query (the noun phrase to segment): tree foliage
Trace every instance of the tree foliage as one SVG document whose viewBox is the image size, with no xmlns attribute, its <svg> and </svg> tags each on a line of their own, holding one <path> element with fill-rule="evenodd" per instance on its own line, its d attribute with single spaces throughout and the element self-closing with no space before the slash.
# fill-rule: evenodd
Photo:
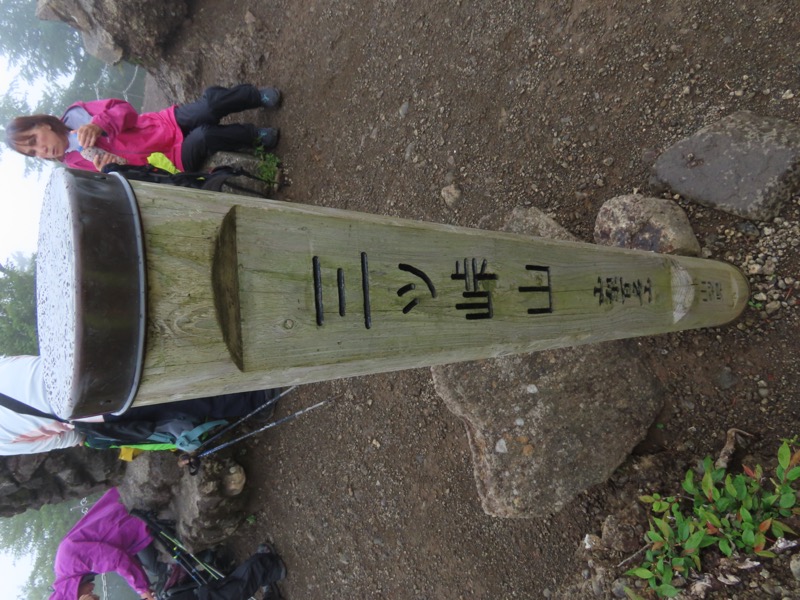
<svg viewBox="0 0 800 600">
<path fill-rule="evenodd" d="M 35 257 L 23 258 L 17 255 L 17 263 L 10 260 L 0 267 L 0 354 L 7 355 L 38 354 L 38 347 L 35 294 Z"/>
<path fill-rule="evenodd" d="M 144 73 L 131 64 L 108 65 L 85 52 L 80 34 L 63 22 L 39 20 L 36 16 L 36 0 L 0 0 L 0 53 L 18 74 L 6 95 L 13 98 L 0 103 L 0 115 L 6 120 L 19 114 L 36 113 L 61 114 L 67 106 L 77 100 L 89 100 L 104 97 L 122 97 L 136 106 L 141 104 Z M 29 105 L 25 98 L 20 98 L 20 89 L 28 87 L 24 84 L 43 87 L 43 95 L 35 105 Z"/>
<path fill-rule="evenodd" d="M 0 0 L 0 53 L 4 55 L 12 67 L 19 68 L 19 74 L 24 81 L 32 83 L 40 77 L 52 81 L 70 74 L 85 55 L 80 35 L 77 31 L 60 22 L 39 20 L 36 16 L 36 0 Z"/>
<path fill-rule="evenodd" d="M 44 505 L 38 510 L 30 510 L 10 518 L 0 519 L 0 544 L 12 556 L 18 559 L 24 556 L 32 557 L 32 570 L 22 590 L 22 597 L 33 599 L 45 599 L 50 597 L 50 587 L 54 579 L 53 566 L 58 546 L 62 539 L 100 496 L 94 495 L 80 500 L 72 500 L 54 505 Z M 120 576 L 107 578 L 108 593 L 105 597 L 117 600 L 135 599 L 139 596 L 133 592 Z M 96 581 L 96 593 L 100 592 L 101 584 Z"/>
<path fill-rule="evenodd" d="M 44 505 L 38 510 L 29 510 L 13 517 L 0 519 L 0 539 L 5 550 L 16 559 L 30 555 L 33 559 L 33 569 L 26 583 L 24 598 L 46 598 L 53 579 L 53 563 L 59 543 L 82 515 L 80 500 L 71 500 L 57 505 Z M 90 506 L 88 501 L 83 504 Z"/>
<path fill-rule="evenodd" d="M 79 100 L 85 101 L 110 97 L 123 98 L 139 109 L 142 103 L 145 71 L 128 63 L 108 65 L 85 52 L 80 34 L 65 23 L 39 20 L 35 15 L 37 0 L 0 0 L 0 55 L 8 62 L 9 70 L 16 74 L 0 99 L 0 123 L 6 123 L 16 116 L 27 114 L 52 114 L 60 116 L 69 105 Z M 35 161 L 34 171 L 41 167 L 41 161 Z"/>
</svg>

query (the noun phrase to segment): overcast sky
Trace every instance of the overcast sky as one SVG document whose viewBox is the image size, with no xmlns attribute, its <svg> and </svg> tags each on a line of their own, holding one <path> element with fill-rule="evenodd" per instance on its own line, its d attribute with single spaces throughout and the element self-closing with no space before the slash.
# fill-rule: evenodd
<svg viewBox="0 0 800 600">
<path fill-rule="evenodd" d="M 11 556 L 4 553 L 0 553 L 0 578 L 3 582 L 3 596 L 6 598 L 20 598 L 19 592 L 27 579 L 32 569 L 31 561 L 29 557 L 21 557 L 16 563 Z"/>
<path fill-rule="evenodd" d="M 36 251 L 39 215 L 43 191 L 51 168 L 47 169 L 43 176 L 25 176 L 25 158 L 10 150 L 3 143 L 0 152 L 0 262 L 4 263 L 17 250 L 29 255 Z M 20 84 L 15 94 L 25 98 L 29 104 L 35 104 L 42 93 L 44 82 L 31 86 Z M 17 75 L 18 69 L 10 68 L 4 56 L 0 55 L 0 90 L 8 90 L 11 82 Z M 4 133 L 0 138 L 4 139 Z"/>
<path fill-rule="evenodd" d="M 20 251 L 27 255 L 36 252 L 39 214 L 45 185 L 49 177 L 50 168 L 40 177 L 34 176 L 24 177 L 24 164 L 25 158 L 5 148 L 0 155 L 0 262 L 5 263 L 15 251 Z"/>
</svg>

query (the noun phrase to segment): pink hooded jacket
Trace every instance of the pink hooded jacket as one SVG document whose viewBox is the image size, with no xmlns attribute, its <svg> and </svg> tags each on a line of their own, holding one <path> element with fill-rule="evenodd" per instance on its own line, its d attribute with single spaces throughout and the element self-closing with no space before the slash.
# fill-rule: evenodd
<svg viewBox="0 0 800 600">
<path fill-rule="evenodd" d="M 84 575 L 117 572 L 139 594 L 149 590 L 150 582 L 139 560 L 135 555 L 154 541 L 144 522 L 130 514 L 120 501 L 118 489 L 112 488 L 98 500 L 95 504 L 68 533 L 59 545 L 56 555 L 54 568 L 56 577 L 53 587 L 54 591 L 49 600 L 78 600 L 78 588 Z"/>
<path fill-rule="evenodd" d="M 132 165 L 145 165 L 150 154 L 160 152 L 166 155 L 179 170 L 183 171 L 181 156 L 181 149 L 184 138 L 183 134 L 175 119 L 175 106 L 156 112 L 139 114 L 128 102 L 118 99 L 105 99 L 87 102 L 77 102 L 70 107 L 80 106 L 92 116 L 91 122 L 99 126 L 107 135 L 98 138 L 95 146 L 124 158 Z M 69 152 L 65 155 L 64 162 L 69 167 L 96 172 L 93 163 L 83 158 L 79 152 Z"/>
</svg>

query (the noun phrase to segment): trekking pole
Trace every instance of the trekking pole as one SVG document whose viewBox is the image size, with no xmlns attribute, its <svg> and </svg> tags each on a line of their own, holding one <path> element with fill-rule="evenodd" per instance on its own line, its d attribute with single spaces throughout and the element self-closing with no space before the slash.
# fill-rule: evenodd
<svg viewBox="0 0 800 600">
<path fill-rule="evenodd" d="M 167 550 L 171 557 L 191 578 L 198 585 L 208 585 L 209 580 L 198 568 L 205 570 L 214 580 L 219 579 L 222 575 L 215 569 L 211 569 L 196 557 L 174 536 L 158 520 L 151 512 L 147 512 L 137 509 L 132 509 L 130 514 L 144 521 L 162 546 Z"/>
<path fill-rule="evenodd" d="M 196 453 L 239 425 L 256 414 L 269 407 L 275 405 L 275 403 L 297 387 L 296 385 L 287 388 L 275 397 L 271 399 L 242 417 L 235 422 L 225 427 L 206 440 L 203 441 L 192 453 Z"/>
<path fill-rule="evenodd" d="M 203 583 L 206 584 L 210 581 L 201 573 L 204 572 L 210 576 L 211 580 L 217 580 L 221 579 L 225 576 L 209 562 L 202 561 L 199 557 L 188 550 L 179 539 L 163 528 L 159 532 L 163 538 L 170 542 L 173 556 L 176 560 L 190 575 L 194 573 L 203 579 Z"/>
<path fill-rule="evenodd" d="M 215 447 L 207 449 L 201 452 L 185 453 L 180 456 L 178 462 L 179 466 L 188 466 L 190 474 L 194 475 L 198 473 L 200 465 L 200 459 L 210 455 L 257 434 L 287 422 L 293 420 L 303 414 L 327 404 L 331 400 L 327 399 L 313 405 L 286 416 L 276 421 L 267 424 L 256 430 L 238 437 Z"/>
</svg>

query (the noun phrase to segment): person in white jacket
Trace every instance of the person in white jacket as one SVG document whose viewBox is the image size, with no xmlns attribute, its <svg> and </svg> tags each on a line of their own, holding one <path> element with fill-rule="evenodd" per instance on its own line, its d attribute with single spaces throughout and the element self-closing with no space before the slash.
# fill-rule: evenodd
<svg viewBox="0 0 800 600">
<path fill-rule="evenodd" d="M 135 421 L 152 423 L 156 426 L 164 425 L 168 431 L 191 429 L 196 425 L 215 420 L 221 420 L 248 415 L 271 401 L 273 407 L 280 390 L 257 390 L 157 405 L 131 408 L 119 416 L 108 415 L 79 419 L 83 422 L 97 423 L 97 427 L 113 426 L 115 422 Z M 22 414 L 0 403 L 0 456 L 38 453 L 81 445 L 84 441 L 84 435 L 71 423 L 66 423 L 54 418 Z M 48 400 L 44 380 L 42 359 L 38 356 L 9 356 L 0 358 L 0 393 L 41 412 L 51 415 L 56 414 Z M 262 416 L 268 418 L 271 413 L 263 411 Z M 88 426 L 90 432 L 95 430 Z"/>
<path fill-rule="evenodd" d="M 12 455 L 38 453 L 80 445 L 83 441 L 83 435 L 75 430 L 72 424 L 37 416 L 21 414 L 0 405 L 0 455 Z M 12 356 L 0 358 L 0 392 L 35 409 L 50 414 L 55 413 L 47 400 L 40 356 Z"/>
</svg>

